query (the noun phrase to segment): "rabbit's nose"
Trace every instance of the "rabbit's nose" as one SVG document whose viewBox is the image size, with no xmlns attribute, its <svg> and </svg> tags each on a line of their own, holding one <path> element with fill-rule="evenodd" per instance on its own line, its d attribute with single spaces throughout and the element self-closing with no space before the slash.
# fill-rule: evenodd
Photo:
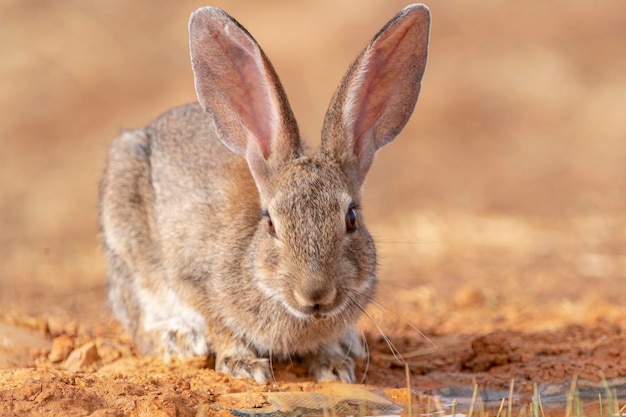
<svg viewBox="0 0 626 417">
<path fill-rule="evenodd" d="M 302 288 L 294 290 L 294 299 L 300 306 L 306 309 L 310 309 L 317 312 L 321 307 L 327 306 L 333 303 L 338 292 L 334 286 L 326 286 L 322 287 Z"/>
</svg>

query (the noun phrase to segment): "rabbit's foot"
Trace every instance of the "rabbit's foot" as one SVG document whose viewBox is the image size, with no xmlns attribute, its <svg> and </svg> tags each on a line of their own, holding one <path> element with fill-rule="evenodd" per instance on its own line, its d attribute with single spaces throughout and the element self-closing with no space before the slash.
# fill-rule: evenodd
<svg viewBox="0 0 626 417">
<path fill-rule="evenodd" d="M 318 381 L 337 381 L 349 383 L 353 383 L 355 380 L 355 366 L 354 359 L 345 353 L 339 355 L 320 354 L 312 358 L 309 367 L 309 373 Z"/>
<path fill-rule="evenodd" d="M 190 359 L 190 357 L 207 355 L 209 351 L 208 346 L 208 342 L 205 331 L 204 322 L 193 323 L 177 317 L 168 319 L 161 322 L 157 325 L 161 341 L 161 348 L 165 362 L 169 362 L 174 357 L 182 359 Z"/>
<path fill-rule="evenodd" d="M 251 378 L 258 383 L 266 383 L 270 378 L 271 372 L 268 358 L 260 358 L 250 352 L 233 352 L 232 354 L 220 355 L 217 360 L 216 365 L 216 371 L 226 373 L 236 377 L 246 377 Z"/>
<path fill-rule="evenodd" d="M 340 341 L 323 346 L 318 353 L 310 358 L 309 367 L 309 373 L 319 381 L 338 381 L 350 383 L 355 382 L 355 362 L 354 358 L 362 358 L 364 354 L 363 346 L 360 339 L 357 335 L 356 329 L 351 328 Z"/>
</svg>

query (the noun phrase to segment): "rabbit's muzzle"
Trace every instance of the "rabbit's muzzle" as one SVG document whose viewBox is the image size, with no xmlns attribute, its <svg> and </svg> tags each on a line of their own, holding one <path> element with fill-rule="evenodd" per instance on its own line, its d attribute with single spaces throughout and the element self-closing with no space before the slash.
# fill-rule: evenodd
<svg viewBox="0 0 626 417">
<path fill-rule="evenodd" d="M 313 286 L 309 285 L 300 288 L 296 288 L 293 293 L 293 297 L 298 306 L 299 310 L 308 315 L 312 315 L 316 318 L 320 318 L 327 313 L 331 312 L 336 306 L 335 302 L 337 297 L 337 291 L 335 286 Z"/>
</svg>

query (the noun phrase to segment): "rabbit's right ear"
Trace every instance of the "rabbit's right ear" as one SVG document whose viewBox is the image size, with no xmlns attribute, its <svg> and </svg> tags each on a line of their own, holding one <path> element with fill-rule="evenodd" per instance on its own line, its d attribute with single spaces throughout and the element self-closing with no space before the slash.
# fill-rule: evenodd
<svg viewBox="0 0 626 417">
<path fill-rule="evenodd" d="M 213 118 L 221 140 L 232 151 L 246 158 L 258 188 L 262 192 L 273 175 L 286 161 L 299 155 L 301 151 L 298 128 L 283 89 L 271 64 L 252 36 L 235 20 L 223 11 L 213 7 L 202 7 L 191 15 L 189 26 L 191 61 L 194 74 L 196 91 L 200 104 Z"/>
</svg>

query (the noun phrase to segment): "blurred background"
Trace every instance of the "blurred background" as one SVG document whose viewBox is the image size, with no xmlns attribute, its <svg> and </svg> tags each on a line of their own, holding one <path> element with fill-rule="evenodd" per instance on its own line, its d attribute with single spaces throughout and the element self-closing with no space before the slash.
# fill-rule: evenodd
<svg viewBox="0 0 626 417">
<path fill-rule="evenodd" d="M 626 316 L 615 309 L 626 303 L 626 8 L 620 0 L 596 2 L 569 0 L 542 2 L 437 0 L 429 3 L 433 17 L 429 63 L 414 117 L 398 139 L 380 152 L 366 184 L 365 214 L 380 251 L 381 299 L 403 302 L 401 310 L 418 315 L 417 324 L 422 327 L 456 323 L 452 315 L 477 305 L 489 309 L 496 324 L 506 320 L 507 307 L 548 324 L 545 311 L 576 321 Z M 205 2 L 93 0 L 2 0 L 0 8 L 0 311 L 96 319 L 104 313 L 105 267 L 98 236 L 97 189 L 110 141 L 124 128 L 140 127 L 168 108 L 196 100 L 188 55 L 187 22 L 190 12 Z M 322 120 L 330 97 L 352 59 L 389 18 L 407 4 L 403 1 L 212 1 L 238 19 L 260 43 L 281 77 L 306 141 L 317 145 Z M 465 330 L 479 329 L 485 315 L 472 322 L 464 312 L 457 325 Z"/>
</svg>

